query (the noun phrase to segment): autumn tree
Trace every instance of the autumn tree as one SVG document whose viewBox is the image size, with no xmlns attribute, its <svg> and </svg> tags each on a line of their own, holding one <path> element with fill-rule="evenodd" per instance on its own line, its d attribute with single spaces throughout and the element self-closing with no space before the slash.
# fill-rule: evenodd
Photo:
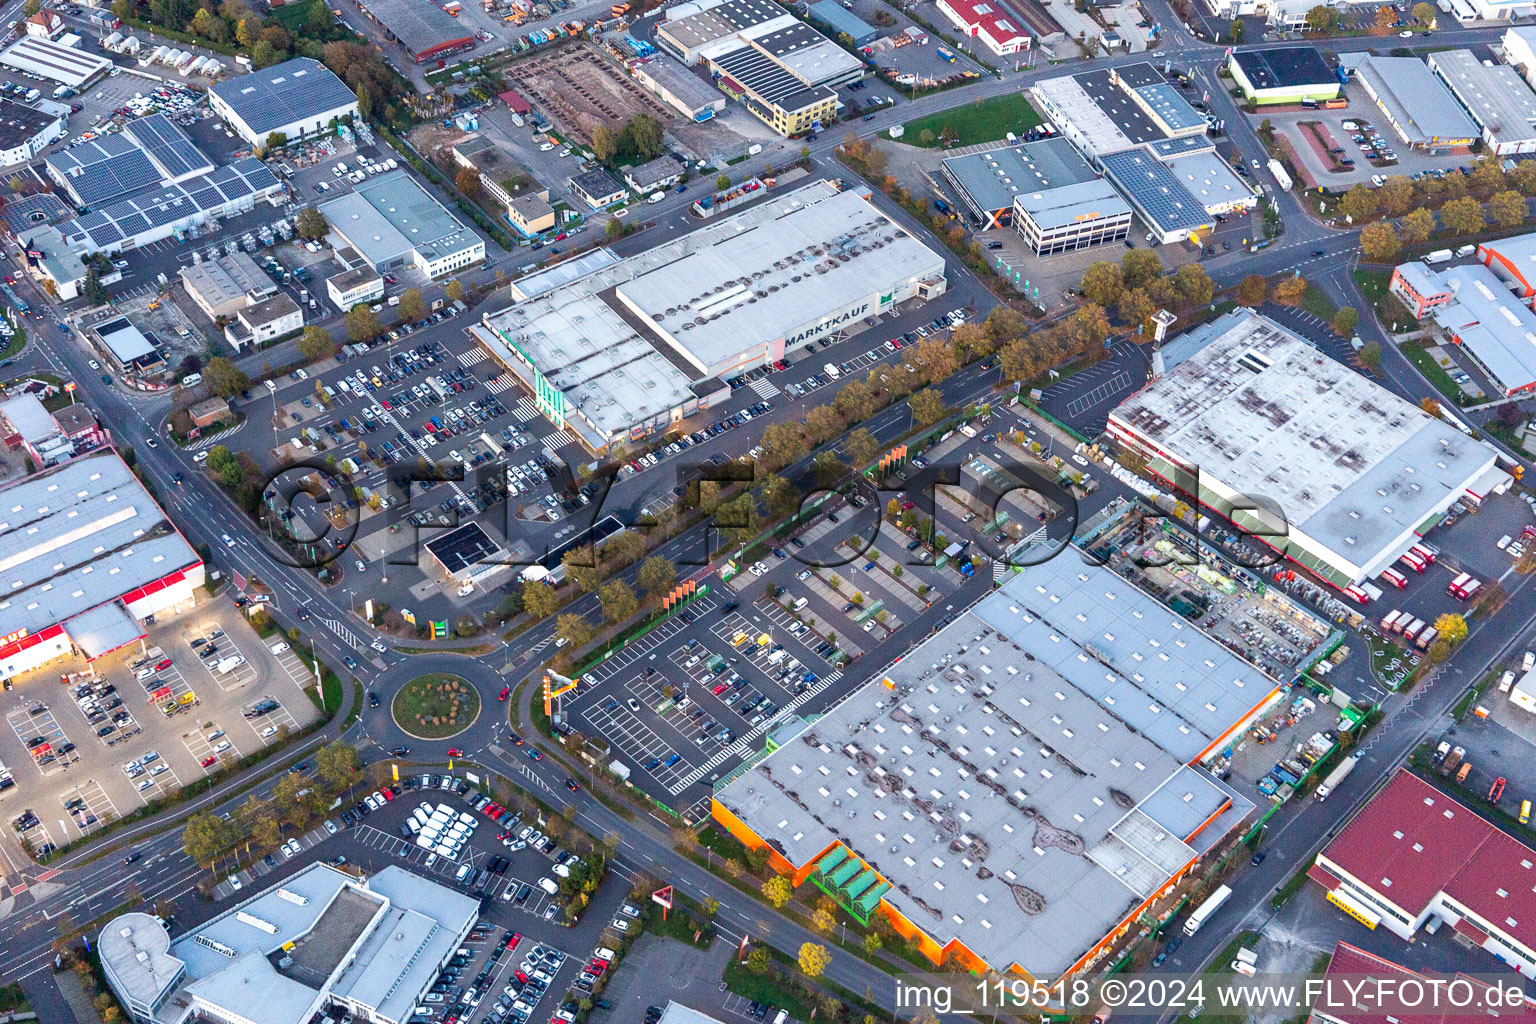
<svg viewBox="0 0 1536 1024">
<path fill-rule="evenodd" d="M 206 383 L 208 383 L 215 394 L 227 398 L 239 393 L 249 387 L 251 382 L 249 376 L 231 359 L 221 356 L 216 356 L 208 361 L 202 372 Z"/>
<path fill-rule="evenodd" d="M 543 583 L 533 582 L 525 585 L 523 591 L 523 608 L 535 622 L 555 614 L 562 602 L 556 588 Z"/>
<path fill-rule="evenodd" d="M 1526 200 L 1518 191 L 1506 190 L 1493 194 L 1489 201 L 1489 214 L 1494 224 L 1505 229 L 1519 226 L 1525 219 L 1527 214 Z"/>
<path fill-rule="evenodd" d="M 1125 291 L 1125 283 L 1120 266 L 1107 261 L 1098 261 L 1089 266 L 1083 276 L 1080 287 L 1082 294 L 1090 301 L 1104 307 L 1117 306 Z"/>
<path fill-rule="evenodd" d="M 1338 18 L 1338 13 L 1334 8 L 1324 5 L 1316 5 L 1308 11 L 1305 20 L 1305 27 L 1313 32 L 1322 33 L 1332 32 L 1336 26 Z"/>
<path fill-rule="evenodd" d="M 856 467 L 863 466 L 871 462 L 880 454 L 884 447 L 881 443 L 868 429 L 861 427 L 854 430 L 846 440 L 845 446 Z"/>
<path fill-rule="evenodd" d="M 329 231 L 329 225 L 324 215 L 314 207 L 307 207 L 298 214 L 295 224 L 296 231 L 301 238 L 316 241 L 325 238 Z"/>
<path fill-rule="evenodd" d="M 1365 343 L 1359 351 L 1357 356 L 1363 366 L 1373 373 L 1378 372 L 1380 368 L 1382 350 L 1379 342 L 1373 340 Z"/>
<path fill-rule="evenodd" d="M 382 329 L 380 322 L 367 304 L 358 303 L 344 317 L 348 337 L 355 342 L 368 341 L 378 336 Z"/>
<path fill-rule="evenodd" d="M 1441 640 L 1450 645 L 1458 644 L 1468 636 L 1468 626 L 1464 617 L 1460 613 L 1448 612 L 1442 614 L 1436 618 L 1434 626 L 1438 634 L 1437 639 Z"/>
<path fill-rule="evenodd" d="M 479 172 L 471 167 L 461 167 L 455 178 L 455 185 L 461 193 L 472 200 L 478 197 L 482 188 Z"/>
<path fill-rule="evenodd" d="M 1189 263 L 1180 267 L 1173 277 L 1175 290 L 1182 302 L 1190 306 L 1198 306 L 1208 304 L 1214 296 L 1215 285 L 1200 263 Z"/>
<path fill-rule="evenodd" d="M 1028 328 L 1023 316 L 1009 306 L 999 304 L 988 315 L 985 322 L 985 332 L 995 348 L 1027 333 Z"/>
<path fill-rule="evenodd" d="M 1356 185 L 1349 190 L 1340 201 L 1340 210 L 1355 222 L 1367 221 L 1377 213 L 1378 201 L 1375 191 L 1362 185 Z"/>
<path fill-rule="evenodd" d="M 1412 245 L 1420 244 L 1428 240 L 1436 226 L 1435 213 L 1431 210 L 1421 206 L 1412 210 L 1402 218 L 1399 227 L 1399 233 L 1403 244 Z"/>
<path fill-rule="evenodd" d="M 626 621 L 638 611 L 638 601 L 632 589 L 623 580 L 614 580 L 604 585 L 599 592 L 599 600 L 608 621 L 616 624 Z"/>
<path fill-rule="evenodd" d="M 362 779 L 362 764 L 356 748 L 342 740 L 336 740 L 317 751 L 315 756 L 317 776 L 326 787 L 333 792 L 348 788 Z"/>
<path fill-rule="evenodd" d="M 1351 336 L 1359 320 L 1359 313 L 1352 307 L 1345 306 L 1336 310 L 1330 321 L 1330 325 L 1337 334 L 1346 337 Z"/>
<path fill-rule="evenodd" d="M 567 613 L 557 616 L 555 631 L 557 636 L 564 639 L 575 651 L 590 642 L 595 632 L 593 625 L 585 616 L 574 613 Z"/>
<path fill-rule="evenodd" d="M 1390 222 L 1381 221 L 1368 224 L 1361 230 L 1360 241 L 1362 253 L 1367 260 L 1379 262 L 1390 262 L 1398 253 L 1402 244 L 1396 231 Z"/>
<path fill-rule="evenodd" d="M 776 909 L 782 909 L 792 899 L 793 893 L 791 885 L 784 876 L 776 874 L 764 882 L 761 887 L 761 892 L 764 898 Z"/>
<path fill-rule="evenodd" d="M 1148 287 L 1153 281 L 1162 276 L 1163 270 L 1160 256 L 1155 250 L 1148 248 L 1138 248 L 1126 252 L 1122 257 L 1120 267 L 1122 280 L 1126 288 Z"/>
<path fill-rule="evenodd" d="M 1483 230 L 1484 220 L 1481 204 L 1469 195 L 1448 201 L 1440 209 L 1440 219 L 1446 229 L 1458 235 L 1470 234 Z"/>
<path fill-rule="evenodd" d="M 1385 32 L 1389 31 L 1395 27 L 1397 20 L 1396 10 L 1391 5 L 1381 5 L 1378 10 L 1375 22 L 1375 27 L 1378 31 Z"/>
<path fill-rule="evenodd" d="M 410 323 L 420 320 L 426 311 L 425 304 L 421 291 L 415 288 L 410 288 L 401 294 L 397 308 L 398 316 L 402 322 Z"/>
<path fill-rule="evenodd" d="M 1237 300 L 1241 305 L 1250 307 L 1259 305 L 1265 300 L 1268 294 L 1268 284 L 1261 275 L 1253 274 L 1243 278 L 1237 289 Z"/>
<path fill-rule="evenodd" d="M 925 427 L 937 421 L 943 414 L 945 405 L 938 393 L 931 389 L 925 389 L 910 396 L 908 403 L 916 422 Z"/>
<path fill-rule="evenodd" d="M 1299 303 L 1307 288 L 1307 282 L 1299 276 L 1291 276 L 1285 278 L 1276 284 L 1273 290 L 1272 297 L 1277 304 L 1286 305 L 1295 305 Z"/>
<path fill-rule="evenodd" d="M 1388 178 L 1376 193 L 1379 211 L 1386 216 L 1397 216 L 1407 211 L 1413 203 L 1413 181 L 1405 175 L 1395 175 Z"/>
<path fill-rule="evenodd" d="M 463 285 L 457 278 L 449 280 L 445 286 L 445 296 L 450 301 L 459 301 L 463 295 Z"/>
<path fill-rule="evenodd" d="M 801 971 L 806 977 L 813 980 L 820 977 L 831 963 L 831 954 L 826 947 L 815 943 L 807 942 L 800 947 L 798 955 L 798 964 Z"/>
<path fill-rule="evenodd" d="M 297 343 L 298 350 L 308 361 L 315 361 L 328 357 L 335 352 L 335 344 L 329 332 L 324 328 L 314 325 L 306 326 Z"/>
<path fill-rule="evenodd" d="M 636 583 L 649 595 L 658 596 L 670 589 L 675 583 L 677 576 L 676 566 L 671 560 L 659 555 L 654 555 L 642 562 L 637 570 Z"/>
<path fill-rule="evenodd" d="M 1420 23 L 1428 26 L 1436 21 L 1435 9 L 1431 4 L 1422 1 L 1413 5 L 1411 11 L 1413 18 Z"/>
</svg>

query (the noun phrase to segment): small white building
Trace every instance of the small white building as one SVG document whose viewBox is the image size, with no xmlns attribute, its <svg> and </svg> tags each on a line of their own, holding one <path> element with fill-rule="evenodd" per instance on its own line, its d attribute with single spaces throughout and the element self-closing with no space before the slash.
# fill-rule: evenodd
<svg viewBox="0 0 1536 1024">
<path fill-rule="evenodd" d="M 225 327 L 225 338 L 240 352 L 299 331 L 303 326 L 302 310 L 286 292 L 279 292 L 270 298 L 238 310 L 234 314 L 234 321 Z"/>
<path fill-rule="evenodd" d="M 31 161 L 49 145 L 66 134 L 64 119 L 58 115 L 0 98 L 0 165 L 6 166 Z"/>
<path fill-rule="evenodd" d="M 359 304 L 376 302 L 384 296 L 384 283 L 382 277 L 368 266 L 364 265 L 333 276 L 326 281 L 327 294 L 333 304 L 344 313 Z"/>
</svg>

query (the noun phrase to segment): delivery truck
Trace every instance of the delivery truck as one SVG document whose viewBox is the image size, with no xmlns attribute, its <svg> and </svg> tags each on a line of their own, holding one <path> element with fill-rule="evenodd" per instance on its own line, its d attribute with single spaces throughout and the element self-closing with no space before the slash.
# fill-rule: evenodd
<svg viewBox="0 0 1536 1024">
<path fill-rule="evenodd" d="M 1335 767 L 1318 787 L 1315 793 L 1316 799 L 1320 802 L 1325 800 L 1344 780 L 1353 771 L 1357 761 L 1354 757 L 1349 757 Z"/>
</svg>

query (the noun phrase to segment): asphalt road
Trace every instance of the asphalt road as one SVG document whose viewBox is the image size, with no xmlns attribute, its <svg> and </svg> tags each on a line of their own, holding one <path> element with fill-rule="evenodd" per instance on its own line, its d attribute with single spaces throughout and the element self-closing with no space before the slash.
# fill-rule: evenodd
<svg viewBox="0 0 1536 1024">
<path fill-rule="evenodd" d="M 307 608 L 312 617 L 304 625 L 323 657 L 337 665 L 344 654 L 364 662 L 359 678 L 372 687 L 426 667 L 427 661 L 391 653 L 374 666 L 351 640 L 374 637 L 306 573 L 279 564 L 235 507 L 167 444 L 152 450 L 141 444 L 166 412 L 165 400 L 129 400 L 120 388 L 101 385 L 83 347 L 36 319 L 28 325 L 35 339 L 16 366 L 43 366 L 79 382 L 82 396 L 126 443 L 133 444 L 147 473 L 167 492 L 172 472 L 187 471 L 186 488 L 168 499 L 177 520 L 192 540 L 211 544 L 216 565 L 260 576 L 284 601 Z M 1369 741 L 1364 770 L 1352 776 L 1339 796 L 1324 805 L 1304 803 L 1278 818 L 1266 840 L 1274 854 L 1261 866 L 1238 873 L 1234 896 L 1209 928 L 1187 943 L 1170 965 L 1186 970 L 1207 958 L 1238 923 L 1262 919 L 1267 896 L 1404 754 L 1441 721 L 1444 708 L 1506 648 L 1536 625 L 1536 593 L 1521 579 L 1501 613 L 1480 625 L 1435 680 L 1421 686 L 1410 699 L 1390 701 L 1388 716 Z M 83 919 L 118 902 L 132 884 L 149 899 L 185 897 L 199 872 L 180 851 L 178 831 L 140 842 L 141 861 L 126 868 L 114 855 L 88 865 L 83 854 L 67 859 L 51 881 L 61 887 L 41 898 L 24 893 L 1 926 L 0 978 L 19 978 L 45 965 L 59 914 Z M 580 823 L 597 836 L 613 830 L 624 836 L 620 862 L 721 900 L 723 917 L 787 950 L 818 937 L 732 888 L 672 850 L 672 840 L 660 823 L 624 820 L 584 795 L 568 793 L 560 783 L 561 772 L 548 760 L 511 769 L 511 777 L 540 788 L 549 803 L 577 802 Z M 1206 265 L 1219 284 L 1253 273 L 1278 273 L 1307 265 L 1307 276 L 1341 300 L 1351 298 L 1349 272 L 1357 246 L 1356 233 L 1326 228 L 1310 219 L 1290 194 L 1275 195 L 1287 227 L 1283 240 L 1258 254 L 1216 257 Z M 1027 87 L 1031 82 L 1063 71 L 1047 67 L 997 77 L 882 112 L 856 130 L 872 135 L 899 121 Z M 1169 11 L 1159 11 L 1168 32 L 1160 54 L 1212 77 L 1224 51 L 1187 37 Z M 871 988 L 879 1002 L 891 1003 L 885 974 L 850 956 L 837 954 L 827 976 L 857 992 Z M 1223 90 L 1212 87 L 1212 109 L 1227 120 L 1229 137 L 1245 154 L 1262 155 L 1257 142 Z M 1407 396 L 1424 393 L 1424 381 L 1385 344 L 1384 371 L 1392 387 Z M 505 651 L 505 664 L 526 668 L 551 632 L 548 622 L 524 633 Z M 990 380 L 968 367 L 942 386 L 951 403 L 985 393 Z M 951 263 L 952 294 L 972 301 L 983 317 L 991 300 L 963 268 Z M 819 170 L 847 174 L 828 159 L 843 135 L 833 130 L 810 144 Z M 905 409 L 883 411 L 867 424 L 882 440 L 898 435 L 905 426 Z M 1437 32 L 1436 46 L 1488 42 L 1502 29 Z M 1331 40 L 1335 50 L 1358 50 L 1385 43 L 1380 39 Z M 1078 71 L 1145 58 L 1138 55 L 1081 62 Z M 588 596 L 569 610 L 592 612 L 597 600 Z M 908 627 L 921 633 L 933 625 L 924 615 Z M 923 229 L 900 211 L 890 211 L 912 230 Z M 1368 317 L 1362 319 L 1362 336 L 1377 330 Z M 670 543 L 669 552 L 691 542 L 691 536 Z M 227 532 L 237 541 L 226 549 L 219 538 Z M 1313 249 L 1324 249 L 1325 256 L 1308 265 Z M 1154 11 L 1163 8 L 1162 0 L 1148 0 Z M 497 715 L 486 714 L 487 734 Z"/>
</svg>

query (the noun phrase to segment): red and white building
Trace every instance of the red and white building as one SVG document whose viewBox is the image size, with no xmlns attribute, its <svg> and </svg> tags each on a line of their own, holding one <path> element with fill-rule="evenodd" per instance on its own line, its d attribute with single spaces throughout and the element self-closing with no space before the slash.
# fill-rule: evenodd
<svg viewBox="0 0 1536 1024">
<path fill-rule="evenodd" d="M 1439 274 L 1420 261 L 1412 261 L 1396 267 L 1390 280 L 1389 291 L 1401 301 L 1416 319 L 1422 320 L 1435 308 L 1447 306 L 1455 300 L 1455 295 Z"/>
<path fill-rule="evenodd" d="M 0 568 L 8 585 L 0 599 L 0 679 L 8 679 L 39 668 L 53 659 L 77 655 L 93 660 L 143 638 L 145 619 L 192 602 L 194 590 L 205 582 L 203 561 L 113 449 L 106 448 L 68 460 L 0 488 Z"/>
<path fill-rule="evenodd" d="M 1324 973 L 1326 984 L 1312 1003 L 1308 1024 L 1388 1024 L 1411 1014 L 1419 1024 L 1494 1024 L 1502 1018 L 1519 1019 L 1530 1013 L 1530 1005 L 1502 1006 L 1451 1006 L 1448 999 L 1438 1006 L 1423 1004 L 1410 1010 L 1395 1004 L 1397 994 L 1421 991 L 1415 984 L 1458 982 L 1458 999 L 1468 1000 L 1474 991 L 1487 989 L 1486 983 L 1465 973 L 1448 976 L 1437 973 L 1427 976 L 1345 942 L 1337 942 Z M 1379 1000 L 1363 1006 L 1362 998 L 1369 999 L 1379 991 Z"/>
<path fill-rule="evenodd" d="M 107 443 L 109 436 L 86 406 L 78 404 L 68 405 L 51 414 L 34 394 L 21 394 L 0 404 L 0 439 L 9 449 L 24 449 L 38 467 L 43 468 L 69 459 Z"/>
<path fill-rule="evenodd" d="M 1421 929 L 1449 925 L 1467 944 L 1484 949 L 1526 977 L 1536 977 L 1536 852 L 1408 770 L 1401 768 L 1318 856 L 1308 875 L 1327 889 L 1329 902 L 1371 929 L 1381 927 L 1411 942 Z"/>
<path fill-rule="evenodd" d="M 996 56 L 1009 56 L 1029 49 L 1032 40 L 1020 28 L 1014 17 L 999 0 L 937 0 L 937 7 L 967 36 L 978 40 Z"/>
</svg>

